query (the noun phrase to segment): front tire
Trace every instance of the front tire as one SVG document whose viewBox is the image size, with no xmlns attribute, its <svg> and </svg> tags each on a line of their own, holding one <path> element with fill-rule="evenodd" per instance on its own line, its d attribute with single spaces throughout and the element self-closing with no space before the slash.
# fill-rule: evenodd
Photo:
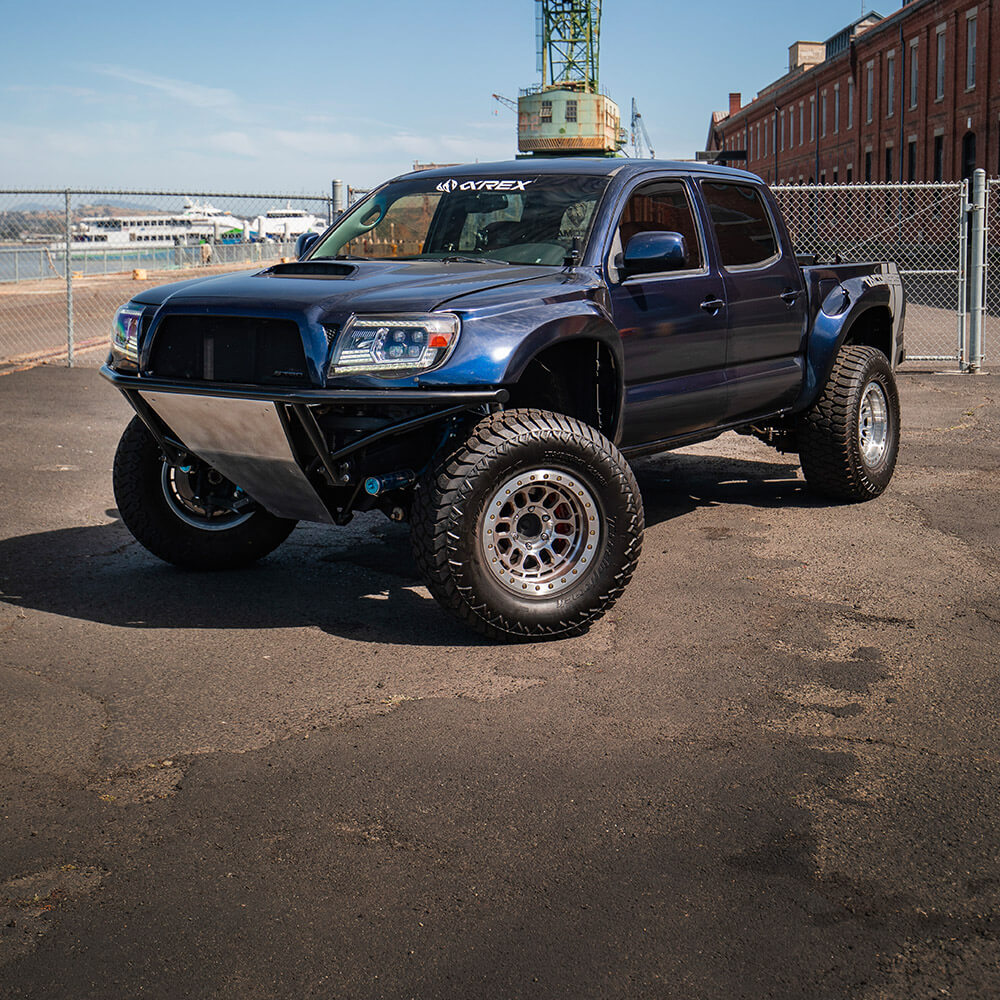
<svg viewBox="0 0 1000 1000">
<path fill-rule="evenodd" d="M 810 489 L 830 497 L 850 501 L 865 501 L 879 496 L 889 484 L 897 461 L 900 433 L 899 397 L 892 369 L 884 354 L 875 348 L 858 345 L 847 345 L 841 349 L 829 378 L 819 398 L 799 420 L 798 441 L 802 469 Z"/>
<path fill-rule="evenodd" d="M 203 570 L 226 569 L 248 565 L 275 549 L 291 533 L 297 521 L 275 517 L 214 470 L 190 455 L 190 465 L 178 466 L 166 459 L 152 434 L 138 417 L 134 417 L 123 433 L 115 457 L 113 471 L 114 494 L 121 518 L 138 542 L 158 558 L 185 568 Z"/>
<path fill-rule="evenodd" d="M 630 467 L 614 445 L 593 428 L 573 418 L 546 411 L 514 409 L 487 416 L 475 426 L 466 442 L 418 485 L 414 497 L 411 535 L 415 559 L 432 595 L 454 616 L 489 638 L 537 639 L 575 635 L 584 631 L 613 605 L 628 584 L 641 551 L 643 520 L 641 497 Z"/>
</svg>

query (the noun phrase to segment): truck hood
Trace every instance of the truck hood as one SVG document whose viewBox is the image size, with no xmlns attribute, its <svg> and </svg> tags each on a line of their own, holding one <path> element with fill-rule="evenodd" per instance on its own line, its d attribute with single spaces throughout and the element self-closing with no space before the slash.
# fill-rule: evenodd
<svg viewBox="0 0 1000 1000">
<path fill-rule="evenodd" d="M 238 273 L 162 286 L 138 294 L 134 302 L 166 307 L 166 311 L 224 313 L 229 310 L 238 315 L 296 315 L 312 322 L 345 320 L 351 313 L 408 312 L 429 312 L 469 295 L 541 278 L 553 278 L 562 274 L 558 268 L 526 265 L 429 261 L 328 261 L 279 265 L 257 273 Z"/>
</svg>

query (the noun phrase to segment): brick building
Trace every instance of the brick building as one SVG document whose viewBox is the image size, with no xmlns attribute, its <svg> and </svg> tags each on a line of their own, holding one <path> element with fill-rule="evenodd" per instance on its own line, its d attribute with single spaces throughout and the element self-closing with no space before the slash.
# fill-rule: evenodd
<svg viewBox="0 0 1000 1000">
<path fill-rule="evenodd" d="M 721 152 L 735 166 L 744 166 L 772 183 L 829 183 L 954 180 L 970 176 L 974 168 L 985 168 L 989 175 L 1000 174 L 1000 2 L 996 0 L 911 0 L 890 17 L 871 12 L 823 43 L 798 41 L 790 47 L 789 73 L 764 88 L 752 102 L 742 106 L 740 93 L 730 93 L 729 110 L 712 116 L 706 150 Z"/>
</svg>

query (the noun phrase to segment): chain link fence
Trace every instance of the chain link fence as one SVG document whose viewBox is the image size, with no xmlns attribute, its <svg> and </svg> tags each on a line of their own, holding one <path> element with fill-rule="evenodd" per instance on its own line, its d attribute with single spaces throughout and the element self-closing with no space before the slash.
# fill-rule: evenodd
<svg viewBox="0 0 1000 1000">
<path fill-rule="evenodd" d="M 46 191 L 0 190 L 0 368 L 46 362 L 99 365 L 104 356 L 111 318 L 116 308 L 141 289 L 174 280 L 243 268 L 258 268 L 294 255 L 294 241 L 301 232 L 323 229 L 334 215 L 334 198 L 327 195 L 181 193 L 125 191 Z M 967 261 L 969 242 L 969 190 L 965 182 L 944 184 L 868 185 L 783 185 L 773 188 L 797 251 L 846 262 L 892 260 L 900 266 L 907 298 L 906 338 L 909 363 L 931 362 L 962 367 L 968 322 Z M 986 343 L 991 332 L 1000 333 L 1000 178 L 987 183 L 987 220 Z M 365 192 L 347 188 L 347 203 L 352 203 Z"/>
<path fill-rule="evenodd" d="M 28 365 L 43 361 L 74 364 L 99 364 L 104 360 L 112 316 L 116 308 L 142 289 L 185 278 L 245 268 L 258 268 L 294 255 L 295 240 L 303 232 L 324 230 L 333 217 L 333 196 L 316 195 L 195 193 L 120 191 L 51 191 L 0 190 L 0 367 Z"/>
<path fill-rule="evenodd" d="M 961 365 L 966 322 L 966 266 L 968 186 L 963 182 L 934 184 L 786 185 L 774 188 L 797 253 L 818 254 L 821 260 L 840 260 L 845 262 L 894 261 L 900 267 L 907 301 L 905 335 L 908 361 Z"/>
</svg>

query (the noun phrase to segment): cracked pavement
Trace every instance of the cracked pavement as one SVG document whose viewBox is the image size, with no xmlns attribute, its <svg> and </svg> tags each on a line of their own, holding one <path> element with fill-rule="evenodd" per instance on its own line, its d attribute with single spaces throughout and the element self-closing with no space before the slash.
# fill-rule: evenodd
<svg viewBox="0 0 1000 1000">
<path fill-rule="evenodd" d="M 828 504 L 806 494 L 794 460 L 737 435 L 636 463 L 648 521 L 642 561 L 624 598 L 586 637 L 506 648 L 479 639 L 444 617 L 415 577 L 404 529 L 372 514 L 341 530 L 301 525 L 278 551 L 249 571 L 195 575 L 164 566 L 134 543 L 116 517 L 109 478 L 114 448 L 130 410 L 94 371 L 39 367 L 0 378 L 0 997 L 448 997 L 909 998 L 994 996 L 1000 972 L 1000 739 L 997 735 L 1000 415 L 993 377 L 902 375 L 903 441 L 897 475 L 883 499 L 857 506 Z"/>
</svg>

